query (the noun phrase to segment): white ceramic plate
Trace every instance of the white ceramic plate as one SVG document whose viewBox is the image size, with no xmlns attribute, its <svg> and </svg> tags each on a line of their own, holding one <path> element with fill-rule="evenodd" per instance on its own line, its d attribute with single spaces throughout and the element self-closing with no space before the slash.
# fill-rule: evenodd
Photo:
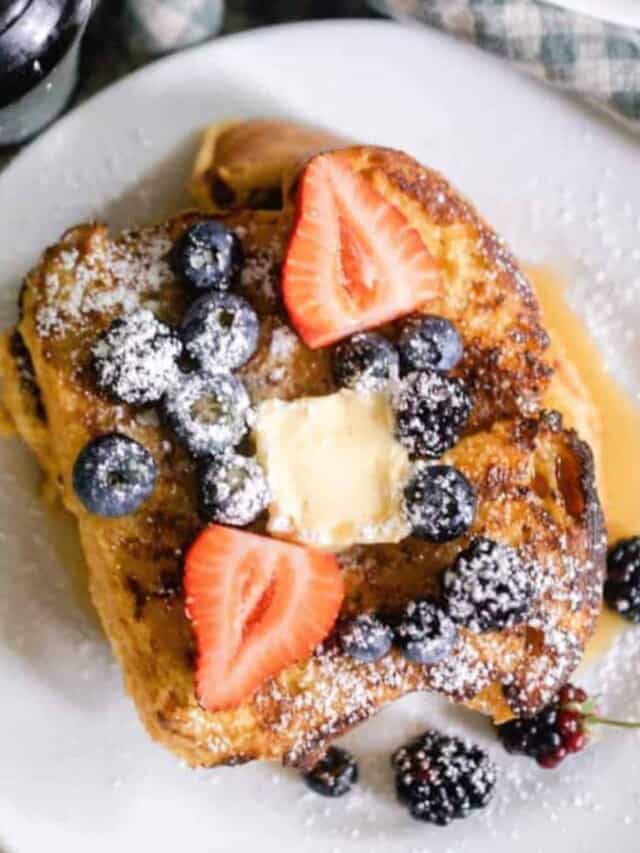
<svg viewBox="0 0 640 853">
<path fill-rule="evenodd" d="M 509 759 L 496 745 L 486 722 L 424 695 L 403 700 L 346 739 L 362 759 L 362 786 L 341 801 L 328 801 L 306 792 L 294 773 L 266 764 L 193 773 L 148 740 L 122 687 L 120 675 L 82 592 L 82 582 L 71 578 L 65 564 L 77 565 L 59 518 L 50 518 L 36 498 L 38 475 L 27 453 L 13 441 L 0 444 L 0 848 L 5 853 L 135 851 L 173 852 L 191 845 L 198 851 L 284 851 L 442 853 L 568 850 L 593 851 L 606 845 L 620 853 L 637 850 L 640 792 L 640 743 L 632 734 L 616 733 L 557 772 L 543 773 L 525 759 Z M 449 175 L 502 232 L 523 260 L 550 263 L 570 276 L 572 302 L 593 331 L 609 363 L 633 393 L 640 390 L 640 352 L 636 332 L 640 325 L 640 152 L 635 142 L 575 103 L 520 76 L 501 62 L 441 35 L 381 22 L 339 22 L 281 27 L 228 38 L 159 63 L 124 80 L 62 120 L 20 156 L 0 178 L 0 315 L 4 325 L 13 318 L 18 282 L 44 246 L 74 222 L 100 217 L 117 226 L 160 217 L 179 206 L 199 127 L 209 121 L 237 115 L 286 115 L 323 124 L 355 137 L 403 148 Z M 503 770 L 498 794 L 488 811 L 443 830 L 412 822 L 393 800 L 388 753 L 408 736 L 434 722 L 485 741 Z M 607 711 L 640 715 L 640 664 L 638 635 L 632 631 L 587 680 L 605 687 Z"/>
</svg>

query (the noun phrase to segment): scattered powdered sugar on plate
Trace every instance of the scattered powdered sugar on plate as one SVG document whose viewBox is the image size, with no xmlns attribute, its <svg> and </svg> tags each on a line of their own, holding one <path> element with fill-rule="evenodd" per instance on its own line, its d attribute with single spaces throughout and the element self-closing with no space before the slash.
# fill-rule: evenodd
<svg viewBox="0 0 640 853">
<path fill-rule="evenodd" d="M 640 754 L 637 749 L 637 733 L 613 731 L 601 735 L 586 752 L 574 756 L 555 771 L 544 771 L 528 758 L 508 755 L 493 734 L 489 723 L 471 712 L 451 706 L 445 699 L 416 693 L 386 707 L 377 718 L 360 726 L 340 741 L 358 756 L 361 782 L 344 800 L 330 803 L 300 791 L 296 809 L 300 812 L 300 845 L 315 838 L 321 829 L 327 850 L 341 850 L 355 831 L 368 850 L 387 851 L 391 837 L 412 853 L 471 853 L 504 840 L 521 847 L 534 814 L 543 813 L 551 837 L 535 824 L 540 847 L 524 848 L 542 852 L 562 843 L 574 818 L 591 827 L 600 826 L 606 813 L 607 824 L 614 819 L 624 826 L 636 827 L 639 818 L 620 794 L 621 805 L 611 810 L 608 789 L 621 772 L 632 791 L 640 784 Z M 495 795 L 488 807 L 442 830 L 411 821 L 396 803 L 389 757 L 394 750 L 429 727 L 469 738 L 487 750 L 499 769 Z M 632 698 L 640 675 L 640 629 L 631 629 L 621 636 L 606 658 L 580 680 L 594 693 L 599 686 L 605 694 L 603 712 L 628 719 L 640 717 L 640 697 Z M 287 796 L 295 796 L 296 788 L 293 779 L 287 789 Z M 591 853 L 591 846 L 567 848 Z"/>
</svg>

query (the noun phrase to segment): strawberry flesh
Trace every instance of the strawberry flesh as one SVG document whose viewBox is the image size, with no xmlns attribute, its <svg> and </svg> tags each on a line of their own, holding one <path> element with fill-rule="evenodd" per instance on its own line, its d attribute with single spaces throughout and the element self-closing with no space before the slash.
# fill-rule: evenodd
<svg viewBox="0 0 640 853">
<path fill-rule="evenodd" d="M 312 348 L 327 346 L 358 331 L 378 326 L 423 307 L 441 294 L 442 284 L 438 267 L 419 234 L 401 210 L 372 185 L 370 180 L 351 166 L 347 151 L 318 155 L 309 162 L 300 179 L 295 220 L 283 268 L 282 284 L 284 300 L 292 323 L 307 345 Z"/>
<path fill-rule="evenodd" d="M 306 658 L 328 635 L 338 615 L 344 595 L 342 576 L 334 556 L 312 549 L 212 524 L 202 531 L 188 552 L 185 563 L 185 585 L 187 614 L 193 623 L 198 653 L 196 692 L 202 706 L 210 711 L 234 708 L 253 696 L 265 681 L 291 664 Z"/>
</svg>

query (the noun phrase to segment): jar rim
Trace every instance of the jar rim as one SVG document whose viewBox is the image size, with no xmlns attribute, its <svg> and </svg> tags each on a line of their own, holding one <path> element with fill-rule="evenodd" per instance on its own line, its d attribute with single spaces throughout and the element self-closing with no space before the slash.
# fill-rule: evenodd
<svg viewBox="0 0 640 853">
<path fill-rule="evenodd" d="M 13 0 L 7 8 L 5 18 L 7 25 L 2 29 L 4 21 L 0 17 L 0 107 L 13 103 L 40 83 L 60 62 L 83 32 L 91 13 L 92 0 L 25 0 Z"/>
</svg>

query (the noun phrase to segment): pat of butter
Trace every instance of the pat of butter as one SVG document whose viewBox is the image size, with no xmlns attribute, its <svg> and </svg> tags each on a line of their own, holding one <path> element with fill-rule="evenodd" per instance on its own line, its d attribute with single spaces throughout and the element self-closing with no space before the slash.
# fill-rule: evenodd
<svg viewBox="0 0 640 853">
<path fill-rule="evenodd" d="M 386 397 L 379 393 L 358 393 L 348 389 L 327 396 L 300 399 L 290 402 L 269 399 L 258 406 L 254 434 L 258 457 L 266 473 L 272 500 L 269 509 L 268 531 L 274 535 L 322 547 L 338 549 L 357 543 L 397 542 L 409 535 L 409 528 L 402 509 L 402 491 L 408 477 L 410 464 L 407 452 L 395 438 L 393 413 Z"/>
</svg>

